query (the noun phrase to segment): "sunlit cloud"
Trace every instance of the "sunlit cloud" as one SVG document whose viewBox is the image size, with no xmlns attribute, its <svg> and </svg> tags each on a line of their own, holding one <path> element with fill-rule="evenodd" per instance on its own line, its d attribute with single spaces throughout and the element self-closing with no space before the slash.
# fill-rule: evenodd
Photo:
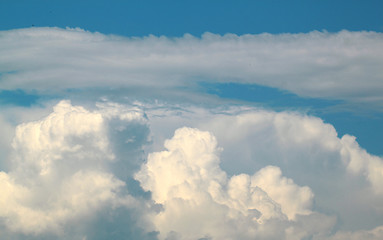
<svg viewBox="0 0 383 240">
<path fill-rule="evenodd" d="M 234 83 L 267 86 L 306 97 L 340 101 L 351 106 L 365 104 L 379 112 L 382 106 L 383 40 L 381 33 L 341 31 L 337 33 L 317 32 L 295 34 L 219 35 L 206 33 L 200 37 L 187 35 L 177 38 L 151 36 L 132 38 L 89 32 L 81 29 L 28 28 L 0 32 L 0 93 L 2 97 L 0 117 L 0 190 L 0 235 L 8 239 L 269 239 L 381 239 L 383 222 L 383 158 L 367 152 L 352 134 L 340 134 L 333 125 L 301 109 L 274 109 L 239 101 L 232 101 L 209 94 L 204 87 L 209 84 Z"/>
<path fill-rule="evenodd" d="M 6 221 L 2 223 L 4 234 L 11 236 L 16 234 L 40 236 L 52 235 L 65 238 L 79 238 L 93 235 L 87 230 L 93 219 L 102 218 L 99 214 L 111 214 L 104 221 L 115 222 L 117 230 L 134 217 L 143 225 L 136 225 L 127 235 L 139 231 L 142 237 L 164 239 L 197 239 L 201 238 L 224 239 L 268 239 L 272 238 L 297 239 L 308 237 L 319 239 L 342 239 L 370 234 L 379 240 L 379 228 L 370 233 L 366 230 L 343 231 L 336 228 L 337 219 L 345 220 L 346 215 L 341 211 L 336 212 L 341 202 L 334 204 L 339 196 L 327 196 L 323 191 L 336 182 L 344 184 L 342 194 L 359 194 L 360 189 L 368 194 L 353 204 L 367 203 L 375 199 L 382 199 L 380 182 L 383 159 L 370 155 L 358 146 L 354 138 L 347 135 L 339 139 L 334 128 L 317 118 L 291 112 L 276 112 L 249 108 L 209 109 L 192 107 L 166 108 L 136 102 L 132 105 L 103 102 L 97 103 L 93 110 L 73 105 L 68 101 L 60 101 L 49 115 L 38 120 L 21 124 L 16 128 L 10 156 L 11 168 L 9 172 L 1 172 L 1 185 L 4 192 L 0 199 L 3 204 L 0 213 Z M 170 126 L 177 119 L 188 119 L 188 124 L 205 130 L 183 127 L 176 130 L 159 151 L 147 152 L 170 133 L 168 128 L 160 122 L 166 120 Z M 351 178 L 360 182 L 358 187 L 345 184 L 344 178 Z M 129 189 L 134 178 L 143 190 Z M 114 212 L 124 210 L 127 217 L 120 219 Z M 67 232 L 75 223 L 84 226 L 75 231 Z M 239 166 L 236 170 L 227 171 L 233 163 Z M 335 214 L 319 212 L 320 208 L 330 210 Z M 294 179 L 309 183 L 305 185 L 298 184 Z M 376 208 L 382 208 L 381 204 L 374 203 Z M 247 169 L 246 173 L 237 170 L 242 168 Z M 151 192 L 149 196 L 143 195 L 145 191 Z M 324 182 L 321 177 L 329 178 Z"/>
</svg>

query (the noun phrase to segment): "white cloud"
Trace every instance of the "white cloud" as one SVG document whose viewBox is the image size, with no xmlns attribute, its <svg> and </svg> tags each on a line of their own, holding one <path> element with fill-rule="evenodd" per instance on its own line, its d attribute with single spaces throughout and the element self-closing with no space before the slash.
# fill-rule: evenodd
<svg viewBox="0 0 383 240">
<path fill-rule="evenodd" d="M 281 170 L 278 167 L 270 166 L 262 169 L 254 175 L 252 180 L 251 187 L 259 187 L 266 191 L 270 197 L 280 204 L 283 212 L 287 215 L 289 219 L 295 219 L 297 214 L 306 215 L 311 213 L 310 208 L 311 210 L 312 200 L 314 196 L 310 188 L 308 187 L 300 187 L 294 184 L 293 180 L 282 176 Z"/>
<path fill-rule="evenodd" d="M 46 232 L 52 232 L 58 234 L 62 234 L 63 228 L 73 220 L 84 217 L 96 211 L 105 204 L 126 205 L 134 203 L 134 201 L 128 197 L 122 198 L 117 196 L 116 192 L 120 192 L 125 184 L 121 181 L 109 175 L 102 172 L 93 171 L 91 172 L 78 172 L 72 176 L 61 179 L 59 183 L 55 182 L 56 186 L 49 186 L 53 182 L 48 182 L 41 179 L 36 180 L 28 185 L 16 184 L 17 177 L 1 172 L 1 187 L 3 191 L 1 198 L 2 207 L 0 211 L 1 217 L 6 219 L 6 225 L 11 231 L 38 234 Z"/>
<path fill-rule="evenodd" d="M 0 198 L 0 217 L 5 220 L 0 223 L 11 232 L 36 235 L 49 233 L 57 235 L 63 238 L 69 237 L 65 229 L 72 224 L 81 221 L 86 223 L 101 210 L 107 208 L 132 207 L 144 206 L 131 196 L 127 194 L 126 183 L 118 178 L 112 165 L 120 158 L 112 147 L 116 132 L 124 132 L 134 122 L 146 126 L 146 121 L 142 112 L 115 104 L 100 104 L 97 111 L 89 111 L 80 106 L 72 106 L 69 101 L 61 101 L 54 108 L 52 113 L 42 119 L 17 126 L 12 146 L 13 150 L 11 156 L 12 164 L 8 173 L 0 171 L 0 187 L 2 191 Z M 138 156 L 132 151 L 130 155 L 125 157 L 133 164 Z"/>
<path fill-rule="evenodd" d="M 352 136 L 346 135 L 339 139 L 334 128 L 318 118 L 292 112 L 278 112 L 242 107 L 208 109 L 194 106 L 149 105 L 137 102 L 133 105 L 124 105 L 105 101 L 95 104 L 93 112 L 80 106 L 74 106 L 68 101 L 62 101 L 53 108 L 53 112 L 37 120 L 19 124 L 15 129 L 8 172 L 0 172 L 0 183 L 3 193 L 0 197 L 0 230 L 3 236 L 19 239 L 32 234 L 38 239 L 46 234 L 61 239 L 73 239 L 92 238 L 99 234 L 107 238 L 110 234 L 110 227 L 103 227 L 110 220 L 113 224 L 113 231 L 122 237 L 131 236 L 142 239 L 156 239 L 156 230 L 160 239 L 191 239 L 202 238 L 225 239 L 305 239 L 340 239 L 371 235 L 379 239 L 379 227 L 383 221 L 380 216 L 383 208 L 380 181 L 382 177 L 382 158 L 366 153 Z M 150 195 L 144 193 L 130 182 L 134 175 L 144 190 L 151 191 Z M 159 145 L 163 141 L 166 149 L 161 152 Z M 145 155 L 152 150 L 146 162 L 142 164 Z M 178 128 L 186 124 L 194 128 Z M 153 146 L 148 146 L 150 135 Z M 38 109 L 39 115 L 47 111 Z M 175 128 L 179 129 L 170 137 Z"/>
<path fill-rule="evenodd" d="M 383 158 L 369 154 L 363 149 L 359 147 L 354 139 L 349 143 L 344 139 L 351 139 L 348 135 L 339 137 L 333 126 L 318 118 L 294 112 L 278 112 L 242 107 L 235 107 L 227 109 L 214 109 L 208 110 L 196 107 L 187 107 L 183 110 L 181 106 L 173 107 L 166 109 L 147 109 L 147 114 L 151 125 L 155 152 L 160 150 L 159 143 L 164 141 L 162 136 L 171 137 L 171 126 L 178 127 L 185 125 L 193 127 L 213 133 L 224 150 L 220 157 L 221 161 L 220 166 L 229 176 L 243 173 L 251 175 L 269 165 L 278 166 L 286 177 L 294 179 L 295 184 L 309 186 L 315 194 L 313 209 L 319 209 L 323 212 L 337 214 L 342 228 L 355 230 L 374 227 L 383 224 L 382 213 L 383 206 L 381 202 L 383 198 L 379 181 L 382 176 Z M 350 167 L 351 156 L 362 166 L 353 172 Z M 304 201 L 296 206 L 307 206 L 301 209 L 304 213 L 310 208 L 311 201 Z M 301 196 L 310 199 L 310 194 L 302 189 Z M 285 196 L 299 194 L 292 189 Z M 265 190 L 272 199 L 276 201 L 276 196 L 272 196 L 270 192 Z M 288 203 L 288 197 L 285 204 L 291 208 L 295 205 Z M 277 183 L 284 182 L 279 177 Z M 300 211 L 296 207 L 294 211 Z"/>
<path fill-rule="evenodd" d="M 343 31 L 338 33 L 314 32 L 303 34 L 285 34 L 275 35 L 267 34 L 238 36 L 229 34 L 223 36 L 206 33 L 200 39 L 189 35 L 179 38 L 158 37 L 150 36 L 142 38 L 126 38 L 87 32 L 80 29 L 32 28 L 0 32 L 0 70 L 2 72 L 0 89 L 20 89 L 29 90 L 34 89 L 48 93 L 65 89 L 105 87 L 116 89 L 123 87 L 137 90 L 130 93 L 147 96 L 155 93 L 150 89 L 157 87 L 157 95 L 162 97 L 170 95 L 179 97 L 179 91 L 171 91 L 176 87 L 194 86 L 198 81 L 248 83 L 260 84 L 290 91 L 303 96 L 349 100 L 356 102 L 368 102 L 382 104 L 382 90 L 383 38 L 381 33 L 369 32 L 353 32 Z"/>
<path fill-rule="evenodd" d="M 91 113 L 81 107 L 73 107 L 69 102 L 63 101 L 54 107 L 54 112 L 43 120 L 19 125 L 16 129 L 15 138 L 12 145 L 16 153 L 15 160 L 15 166 L 18 171 L 27 171 L 35 175 L 49 175 L 56 174 L 56 171 L 63 171 L 63 169 L 52 169 L 53 162 L 62 160 L 65 153 L 70 157 L 72 152 L 77 157 L 72 160 L 85 159 L 82 161 L 93 161 L 93 164 L 99 164 L 107 159 L 113 160 L 113 156 L 108 147 L 108 140 L 106 136 L 106 128 L 103 117 L 100 113 Z"/>
<path fill-rule="evenodd" d="M 348 135 L 344 135 L 341 140 L 342 145 L 341 154 L 343 160 L 347 165 L 348 170 L 356 174 L 360 173 L 366 176 L 366 177 L 371 184 L 375 192 L 379 194 L 383 194 L 383 187 L 381 183 L 383 182 L 383 159 L 380 157 L 371 155 L 361 148 L 356 141 L 355 137 Z"/>
<path fill-rule="evenodd" d="M 150 191 L 155 202 L 163 205 L 164 210 L 157 215 L 152 216 L 153 222 L 160 232 L 160 238 L 164 239 L 175 233 L 181 239 L 196 239 L 210 236 L 214 239 L 252 239 L 260 236 L 273 235 L 273 230 L 267 229 L 273 221 L 281 221 L 280 230 L 289 227 L 294 230 L 296 225 L 289 223 L 289 220 L 294 221 L 301 216 L 310 215 L 313 196 L 310 188 L 297 186 L 292 180 L 282 176 L 279 168 L 274 166 L 265 167 L 252 176 L 245 174 L 236 175 L 228 178 L 225 172 L 220 169 L 217 142 L 212 134 L 191 128 L 181 128 L 175 131 L 174 137 L 165 142 L 165 151 L 157 152 L 150 154 L 147 161 L 135 176 L 145 190 Z"/>
<path fill-rule="evenodd" d="M 243 153 L 248 162 L 243 158 L 244 164 L 250 164 L 254 159 L 263 164 L 267 164 L 267 160 L 287 168 L 295 168 L 299 171 L 303 170 L 298 166 L 303 164 L 303 169 L 327 168 L 343 162 L 349 172 L 365 174 L 366 178 L 371 184 L 376 194 L 381 194 L 382 191 L 380 183 L 383 176 L 383 158 L 369 154 L 360 147 L 353 136 L 347 135 L 339 138 L 335 129 L 332 125 L 325 123 L 321 119 L 314 117 L 296 113 L 283 112 L 279 113 L 270 111 L 260 110 L 254 110 L 233 115 L 221 114 L 216 114 L 206 118 L 212 119 L 199 125 L 203 129 L 208 129 L 217 135 L 224 148 L 237 154 Z M 235 141 L 239 143 L 232 147 L 231 146 Z"/>
</svg>

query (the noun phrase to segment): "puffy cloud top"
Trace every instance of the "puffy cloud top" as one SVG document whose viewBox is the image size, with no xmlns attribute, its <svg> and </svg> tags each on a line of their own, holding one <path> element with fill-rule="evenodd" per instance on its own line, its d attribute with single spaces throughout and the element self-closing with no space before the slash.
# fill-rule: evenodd
<svg viewBox="0 0 383 240">
<path fill-rule="evenodd" d="M 127 112 L 123 109 L 109 106 L 109 112 L 102 108 L 97 111 L 89 111 L 80 106 L 72 106 L 69 101 L 61 101 L 54 108 L 52 113 L 40 120 L 22 124 L 17 127 L 13 142 L 12 169 L 9 173 L 0 172 L 0 187 L 2 191 L 0 198 L 0 217 L 7 220 L 3 222 L 12 231 L 18 232 L 40 234 L 49 232 L 65 236 L 65 229 L 73 221 L 84 220 L 105 206 L 111 207 L 128 206 L 134 204 L 135 200 L 130 196 L 126 194 L 126 183 L 115 176 L 110 165 L 116 157 L 111 146 L 113 129 L 109 127 L 109 121 L 116 118 L 126 126 L 138 116 L 136 111 Z"/>
<path fill-rule="evenodd" d="M 135 176 L 145 190 L 151 191 L 153 200 L 163 205 L 164 211 L 153 217 L 162 239 L 170 236 L 175 231 L 180 239 L 196 239 L 208 236 L 217 239 L 250 239 L 256 237 L 259 233 L 253 231 L 262 227 L 258 226 L 270 220 L 275 219 L 282 221 L 293 219 L 298 215 L 307 215 L 311 213 L 310 207 L 312 203 L 313 195 L 309 188 L 296 185 L 292 180 L 281 176 L 281 171 L 278 167 L 270 166 L 262 169 L 252 176 L 244 174 L 234 176 L 229 179 L 219 166 L 217 142 L 215 138 L 211 133 L 189 128 L 181 128 L 176 131 L 173 137 L 165 142 L 166 151 L 158 152 L 150 154 L 147 162 Z"/>
</svg>

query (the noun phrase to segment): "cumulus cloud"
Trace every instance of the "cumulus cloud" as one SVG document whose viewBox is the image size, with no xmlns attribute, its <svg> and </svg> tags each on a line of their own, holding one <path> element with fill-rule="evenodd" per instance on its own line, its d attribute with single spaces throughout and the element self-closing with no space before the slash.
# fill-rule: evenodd
<svg viewBox="0 0 383 240">
<path fill-rule="evenodd" d="M 246 174 L 235 175 L 229 178 L 219 165 L 219 150 L 215 137 L 210 133 L 191 128 L 179 128 L 175 133 L 173 137 L 165 142 L 165 151 L 157 152 L 150 154 L 147 161 L 135 176 L 145 190 L 150 191 L 155 202 L 163 205 L 164 211 L 152 217 L 155 225 L 159 229 L 161 239 L 169 238 L 173 235 L 180 239 L 197 239 L 207 237 L 214 239 L 252 239 L 256 237 L 267 238 L 268 235 L 275 238 L 279 234 L 274 234 L 269 228 L 276 222 L 280 222 L 280 231 L 292 231 L 297 228 L 295 220 L 312 214 L 311 207 L 314 195 L 309 187 L 302 187 L 295 184 L 293 180 L 282 176 L 281 170 L 275 166 L 266 166 L 251 176 Z M 304 229 L 303 235 L 307 235 L 307 229 Z"/>
<path fill-rule="evenodd" d="M 146 111 L 149 119 L 150 119 L 154 143 L 164 141 L 160 136 L 169 136 L 170 126 L 180 127 L 184 124 L 213 133 L 224 150 L 220 157 L 222 169 L 230 176 L 244 173 L 251 175 L 269 165 L 278 166 L 285 176 L 293 179 L 296 184 L 309 186 L 315 195 L 313 209 L 319 209 L 323 212 L 337 214 L 343 228 L 350 229 L 359 229 L 383 224 L 382 213 L 382 196 L 378 179 L 382 176 L 380 165 L 383 161 L 381 157 L 370 155 L 356 143 L 355 138 L 348 135 L 339 136 L 333 126 L 319 118 L 296 112 L 277 112 L 259 109 L 240 107 L 208 110 L 196 107 L 176 108 L 168 107 L 172 110 L 155 109 Z M 354 171 L 349 167 L 352 155 L 361 167 Z M 344 142 L 346 138 L 351 138 L 351 143 Z M 161 149 L 158 145 L 154 147 L 157 151 Z M 292 196 L 298 192 L 291 191 Z M 291 193 L 285 192 L 286 197 Z M 290 207 L 295 206 L 289 202 Z M 309 204 L 305 210 L 310 209 Z M 310 194 L 305 194 L 309 198 Z"/>
<path fill-rule="evenodd" d="M 358 145 L 354 137 L 347 135 L 339 138 L 334 127 L 318 118 L 294 112 L 276 112 L 246 107 L 238 107 L 209 109 L 193 106 L 176 106 L 144 103 L 122 104 L 101 101 L 89 108 L 74 105 L 69 101 L 62 101 L 54 106 L 52 112 L 37 120 L 24 122 L 16 127 L 8 158 L 10 170 L 0 172 L 0 186 L 2 190 L 0 197 L 0 234 L 11 239 L 37 238 L 87 239 L 123 238 L 146 239 L 340 239 L 367 237 L 379 240 L 382 224 L 382 192 L 379 183 L 382 176 L 382 159 L 368 153 Z"/>
<path fill-rule="evenodd" d="M 17 127 L 12 145 L 11 164 L 11 169 L 8 173 L 0 171 L 0 187 L 2 191 L 0 198 L 0 215 L 3 220 L 1 224 L 11 232 L 36 235 L 48 233 L 66 237 L 66 229 L 74 222 L 82 221 L 86 222 L 94 216 L 104 208 L 114 209 L 120 207 L 129 208 L 136 207 L 140 204 L 127 192 L 125 179 L 119 179 L 117 174 L 113 171 L 113 164 L 121 157 L 112 147 L 116 132 L 125 132 L 133 122 L 146 126 L 146 121 L 142 113 L 133 109 L 128 110 L 116 104 L 100 104 L 97 110 L 89 111 L 80 106 L 74 106 L 68 101 L 61 101 L 54 108 L 52 113 L 40 120 L 22 124 Z M 133 151 L 129 156 L 125 156 L 133 167 L 137 157 Z M 132 137 L 126 134 L 126 138 Z M 116 125 L 110 122 L 121 124 Z M 140 136 L 145 134 L 140 132 Z"/>
<path fill-rule="evenodd" d="M 169 90 L 177 87 L 194 86 L 199 82 L 229 82 L 259 84 L 290 91 L 302 96 L 339 99 L 361 102 L 382 103 L 382 90 L 383 38 L 381 33 L 371 32 L 354 32 L 342 31 L 337 33 L 315 32 L 296 34 L 265 34 L 240 36 L 229 34 L 223 36 L 207 33 L 198 38 L 188 35 L 178 38 L 157 37 L 151 36 L 140 38 L 126 38 L 89 32 L 79 29 L 32 28 L 6 31 L 0 33 L 0 53 L 1 89 L 17 89 L 46 91 L 80 88 L 90 88 L 104 87 L 116 89 L 122 87 L 131 88 L 144 90 L 139 93 L 146 95 L 154 85 L 163 96 L 179 93 Z"/>
<path fill-rule="evenodd" d="M 336 166 L 342 162 L 350 173 L 363 174 L 370 183 L 376 194 L 381 194 L 382 190 L 379 183 L 383 177 L 382 170 L 383 159 L 381 157 L 372 155 L 368 153 L 358 145 L 355 137 L 346 134 L 340 138 L 332 125 L 325 123 L 319 118 L 296 113 L 282 112 L 281 113 L 262 110 L 253 110 L 233 115 L 221 114 L 212 116 L 210 122 L 208 121 L 199 125 L 203 128 L 209 129 L 217 135 L 222 142 L 223 146 L 232 150 L 229 145 L 235 140 L 241 142 L 242 146 L 236 145 L 242 153 L 251 150 L 247 160 L 250 161 L 255 158 L 265 164 L 264 160 L 271 161 L 286 168 L 295 168 L 299 171 L 303 170 L 297 165 L 304 165 L 303 169 L 322 169 Z M 274 147 L 275 151 L 270 151 L 270 147 Z M 289 169 L 289 172 L 293 173 L 294 169 Z M 228 130 L 227 126 L 232 126 Z M 239 154 L 238 149 L 235 154 Z"/>
</svg>

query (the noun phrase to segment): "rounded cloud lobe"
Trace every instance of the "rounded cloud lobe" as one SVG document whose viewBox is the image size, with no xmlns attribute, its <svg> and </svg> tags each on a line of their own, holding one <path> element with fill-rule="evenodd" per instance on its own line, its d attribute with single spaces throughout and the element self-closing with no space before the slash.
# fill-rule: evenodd
<svg viewBox="0 0 383 240">
<path fill-rule="evenodd" d="M 380 182 L 382 178 L 382 158 L 369 154 L 358 145 L 354 137 L 348 135 L 338 138 L 335 129 L 318 118 L 290 112 L 275 112 L 256 109 L 244 109 L 217 111 L 196 108 L 174 109 L 141 104 L 125 105 L 107 102 L 97 103 L 93 112 L 80 106 L 74 106 L 68 101 L 62 101 L 54 107 L 53 112 L 40 120 L 24 123 L 16 127 L 12 153 L 9 158 L 11 168 L 8 172 L 0 172 L 0 186 L 2 190 L 0 197 L 0 233 L 13 239 L 35 238 L 84 239 L 127 238 L 142 239 L 356 239 L 361 236 L 368 236 L 372 239 L 380 239 L 382 230 L 379 221 L 370 229 L 337 230 L 336 210 L 343 204 L 333 205 L 340 195 L 326 195 L 328 189 L 340 190 L 344 196 L 355 196 L 362 190 L 366 198 L 375 200 L 374 207 L 378 212 L 382 205 L 378 203 L 382 196 Z M 164 141 L 165 150 L 156 150 L 147 154 L 151 142 L 155 145 L 175 130 L 173 136 Z M 348 187 L 344 179 L 360 183 L 353 189 Z M 188 125 L 193 127 L 178 127 L 175 123 Z M 359 201 L 350 207 L 358 208 Z"/>
</svg>

